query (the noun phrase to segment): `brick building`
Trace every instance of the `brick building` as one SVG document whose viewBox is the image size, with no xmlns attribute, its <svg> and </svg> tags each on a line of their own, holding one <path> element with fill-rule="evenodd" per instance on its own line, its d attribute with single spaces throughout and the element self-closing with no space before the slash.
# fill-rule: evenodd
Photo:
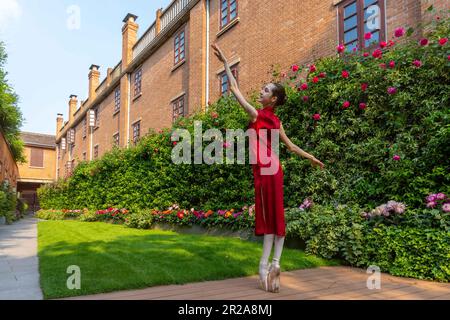
<svg viewBox="0 0 450 320">
<path fill-rule="evenodd" d="M 39 205 L 36 193 L 37 189 L 44 184 L 55 182 L 56 176 L 56 151 L 55 136 L 51 135 L 25 132 L 21 132 L 21 138 L 24 144 L 24 153 L 26 161 L 18 166 L 19 172 L 19 176 L 17 184 L 17 190 L 21 199 L 28 203 L 30 210 L 35 211 L 39 209 Z"/>
<path fill-rule="evenodd" d="M 16 164 L 11 148 L 9 144 L 6 140 L 2 130 L 0 130 L 0 184 L 7 180 L 9 184 L 13 189 L 15 191 L 17 187 L 17 181 L 19 173 L 17 164 Z"/>
<path fill-rule="evenodd" d="M 79 104 L 77 95 L 69 96 L 69 118 L 65 123 L 62 115 L 58 114 L 56 135 L 58 176 L 66 176 L 79 161 L 96 159 L 116 145 L 126 147 L 134 143 L 150 129 L 158 130 L 170 126 L 173 119 L 207 108 L 209 102 L 214 102 L 223 94 L 229 92 L 229 82 L 220 63 L 210 49 L 210 44 L 217 42 L 227 56 L 241 89 L 247 96 L 270 80 L 273 64 L 286 71 L 293 63 L 308 63 L 321 56 L 333 55 L 337 44 L 344 42 L 349 50 L 358 44 L 360 48 L 368 45 L 364 39 L 364 34 L 369 30 L 373 35 L 372 41 L 387 41 L 397 27 L 415 27 L 418 23 L 431 18 L 426 15 L 426 9 L 433 4 L 436 9 L 448 9 L 448 0 L 313 0 L 173 0 L 166 9 L 159 9 L 152 25 L 138 38 L 137 16 L 128 14 L 123 21 L 122 36 L 122 59 L 114 68 L 108 68 L 104 80 L 100 83 L 100 66 L 92 65 L 88 74 L 89 96 Z"/>
</svg>

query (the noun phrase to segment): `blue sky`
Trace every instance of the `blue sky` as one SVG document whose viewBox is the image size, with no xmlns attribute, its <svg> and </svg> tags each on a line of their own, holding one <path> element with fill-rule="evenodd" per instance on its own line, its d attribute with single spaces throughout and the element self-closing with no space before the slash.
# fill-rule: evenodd
<svg viewBox="0 0 450 320">
<path fill-rule="evenodd" d="M 8 80 L 20 98 L 19 106 L 26 118 L 22 130 L 50 134 L 55 134 L 57 113 L 62 113 L 67 121 L 69 94 L 77 94 L 80 101 L 87 98 L 89 68 L 91 64 L 101 65 L 101 80 L 105 77 L 107 68 L 115 66 L 121 60 L 121 35 L 122 21 L 128 12 L 135 14 L 139 17 L 137 21 L 140 25 L 139 36 L 154 22 L 157 8 L 166 8 L 171 0 L 59 0 L 0 0 L 0 40 L 5 43 L 8 56 L 6 67 L 8 74 Z M 79 8 L 79 23 L 71 17 L 76 17 Z"/>
</svg>

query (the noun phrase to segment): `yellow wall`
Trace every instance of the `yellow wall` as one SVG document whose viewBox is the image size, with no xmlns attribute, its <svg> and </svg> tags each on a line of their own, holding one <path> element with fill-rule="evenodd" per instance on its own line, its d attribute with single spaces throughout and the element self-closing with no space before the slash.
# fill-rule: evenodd
<svg viewBox="0 0 450 320">
<path fill-rule="evenodd" d="M 38 148 L 25 146 L 24 152 L 27 161 L 24 163 L 19 165 L 19 181 L 23 181 L 34 180 L 41 181 L 48 180 L 52 181 L 56 180 L 56 150 L 48 149 L 43 148 L 44 152 L 44 168 L 36 168 L 30 167 L 30 160 L 31 148 Z"/>
</svg>

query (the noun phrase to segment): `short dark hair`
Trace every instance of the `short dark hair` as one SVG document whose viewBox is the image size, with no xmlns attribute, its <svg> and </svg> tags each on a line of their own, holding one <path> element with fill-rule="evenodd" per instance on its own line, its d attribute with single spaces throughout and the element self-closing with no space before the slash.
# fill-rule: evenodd
<svg viewBox="0 0 450 320">
<path fill-rule="evenodd" d="M 275 106 L 280 106 L 285 104 L 287 99 L 285 87 L 282 84 L 278 83 L 273 83 L 274 86 L 272 90 L 272 95 L 276 97 L 277 97 L 277 102 L 276 100 Z"/>
</svg>

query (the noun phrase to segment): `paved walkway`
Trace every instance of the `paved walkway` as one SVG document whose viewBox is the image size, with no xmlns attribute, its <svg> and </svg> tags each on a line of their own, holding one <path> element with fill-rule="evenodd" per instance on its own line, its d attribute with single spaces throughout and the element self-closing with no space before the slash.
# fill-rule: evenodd
<svg viewBox="0 0 450 320">
<path fill-rule="evenodd" d="M 0 300 L 39 300 L 43 298 L 39 283 L 39 277 L 37 251 L 37 219 L 28 217 L 10 225 L 0 225 Z"/>
<path fill-rule="evenodd" d="M 125 291 L 96 295 L 72 298 L 70 299 L 105 300 L 195 300 L 199 299 L 214 300 L 306 300 L 312 299 L 323 300 L 343 299 L 348 300 L 356 299 L 361 300 L 384 299 L 411 299 L 416 300 L 429 299 L 450 300 L 450 284 L 439 283 L 412 279 L 395 277 L 385 274 L 381 274 L 381 289 L 368 290 L 366 282 L 369 275 L 364 270 L 346 267 L 320 267 L 322 268 L 283 272 L 280 279 L 281 285 L 280 293 L 268 293 L 257 288 L 257 275 L 249 277 L 239 278 L 221 281 L 212 281 L 182 285 L 159 286 L 141 290 Z"/>
</svg>

